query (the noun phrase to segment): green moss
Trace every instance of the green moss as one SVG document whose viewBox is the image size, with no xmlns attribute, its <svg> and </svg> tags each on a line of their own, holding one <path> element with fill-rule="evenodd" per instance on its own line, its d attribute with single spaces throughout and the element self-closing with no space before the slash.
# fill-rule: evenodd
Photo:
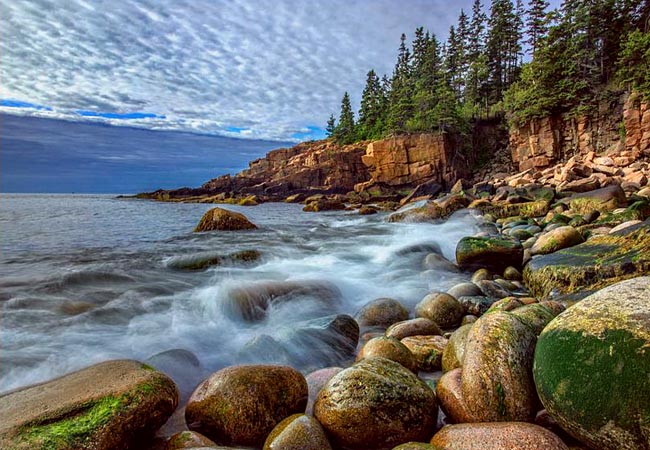
<svg viewBox="0 0 650 450">
<path fill-rule="evenodd" d="M 502 384 L 499 382 L 497 382 L 495 387 L 495 391 L 498 399 L 498 407 L 497 405 L 499 415 L 504 416 L 506 415 L 505 394 Z"/>
<path fill-rule="evenodd" d="M 650 371 L 650 359 L 648 355 L 647 342 L 638 338 L 629 331 L 622 329 L 606 330 L 597 336 L 591 335 L 586 331 L 577 332 L 559 328 L 542 333 L 537 344 L 533 369 L 536 386 L 544 405 L 552 415 L 563 417 L 580 425 L 590 432 L 596 432 L 606 425 L 632 430 L 637 429 L 640 414 L 650 414 L 650 386 L 644 378 Z"/>
<path fill-rule="evenodd" d="M 28 444 L 30 449 L 55 450 L 63 448 L 85 448 L 85 444 L 89 443 L 91 437 L 96 431 L 111 420 L 120 410 L 125 402 L 124 396 L 119 397 L 107 396 L 96 402 L 91 402 L 82 406 L 82 411 L 70 417 L 48 424 L 28 426 L 23 428 L 20 433 L 21 443 Z"/>
</svg>

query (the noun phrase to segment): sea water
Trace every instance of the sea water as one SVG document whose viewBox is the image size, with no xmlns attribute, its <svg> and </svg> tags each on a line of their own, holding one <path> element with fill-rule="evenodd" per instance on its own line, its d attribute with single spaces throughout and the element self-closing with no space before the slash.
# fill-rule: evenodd
<svg viewBox="0 0 650 450">
<path fill-rule="evenodd" d="M 456 244 L 461 237 L 477 232 L 477 219 L 465 210 L 440 223 L 387 223 L 385 213 L 362 217 L 353 212 L 304 213 L 298 204 L 269 203 L 253 207 L 223 206 L 243 213 L 258 226 L 258 230 L 199 233 L 192 232 L 202 215 L 215 204 L 162 203 L 103 195 L 53 195 L 1 194 L 0 199 L 0 392 L 53 378 L 69 372 L 107 359 L 130 358 L 146 361 L 154 355 L 171 350 L 190 356 L 189 363 L 200 367 L 201 377 L 228 365 L 242 362 L 241 349 L 256 336 L 274 336 L 304 321 L 332 314 L 354 314 L 367 302 L 380 297 L 396 298 L 411 310 L 428 292 L 445 290 L 468 277 L 454 272 L 424 270 L 423 259 L 435 247 L 447 258 L 453 261 Z M 341 299 L 325 307 L 306 295 L 269 308 L 262 320 L 251 322 L 228 313 L 227 305 L 234 289 L 284 281 L 300 284 L 319 283 L 335 287 Z M 247 264 L 227 263 L 200 270 L 181 270 L 178 263 L 207 255 L 227 255 L 244 250 L 258 250 L 261 259 Z M 307 358 L 316 353 L 313 348 L 293 348 Z"/>
</svg>

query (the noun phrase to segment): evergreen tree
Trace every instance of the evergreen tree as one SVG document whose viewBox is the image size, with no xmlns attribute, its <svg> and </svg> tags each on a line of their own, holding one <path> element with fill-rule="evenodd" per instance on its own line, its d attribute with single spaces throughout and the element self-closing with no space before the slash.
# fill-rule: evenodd
<svg viewBox="0 0 650 450">
<path fill-rule="evenodd" d="M 526 22 L 528 38 L 526 42 L 529 46 L 531 55 L 534 55 L 536 50 L 539 45 L 541 40 L 545 38 L 548 32 L 548 18 L 547 9 L 549 5 L 549 2 L 545 0 L 529 0 L 529 8 L 527 12 L 527 20 Z"/>
<path fill-rule="evenodd" d="M 465 12 L 461 9 L 456 30 L 457 34 L 456 38 L 457 42 L 457 59 L 458 73 L 456 79 L 456 84 L 455 89 L 459 99 L 464 99 L 465 90 L 467 81 L 469 62 L 469 19 Z"/>
<path fill-rule="evenodd" d="M 481 96 L 485 97 L 484 89 L 487 81 L 488 69 L 488 65 L 487 58 L 485 54 L 485 44 L 486 36 L 485 34 L 487 18 L 482 8 L 481 0 L 475 0 L 473 5 L 468 40 L 468 61 L 469 63 L 465 99 L 466 103 L 473 106 L 481 103 Z"/>
<path fill-rule="evenodd" d="M 387 131 L 399 133 L 406 131 L 406 124 L 411 117 L 413 112 L 412 97 L 412 85 L 410 61 L 411 61 L 411 54 L 405 43 L 406 39 L 405 34 L 401 34 L 401 41 L 398 54 L 398 58 L 391 82 L 391 87 L 387 120 Z"/>
<path fill-rule="evenodd" d="M 336 128 L 335 118 L 333 114 L 331 114 L 327 122 L 326 131 L 328 137 L 330 137 L 334 135 Z"/>
<path fill-rule="evenodd" d="M 362 94 L 360 112 L 359 110 L 358 133 L 360 139 L 375 139 L 380 137 L 382 133 L 381 126 L 383 95 L 380 81 L 374 70 L 368 72 L 365 87 Z"/>
<path fill-rule="evenodd" d="M 521 21 L 517 17 L 513 3 L 509 0 L 493 0 L 490 17 L 488 23 L 489 27 L 486 53 L 489 72 L 489 94 L 491 105 L 501 101 L 504 91 L 517 79 L 521 50 L 521 45 L 519 41 L 521 36 Z"/>
<path fill-rule="evenodd" d="M 356 140 L 354 117 L 348 92 L 345 92 L 341 104 L 341 109 L 339 123 L 335 131 L 334 135 L 337 141 L 342 144 L 349 144 L 355 142 Z"/>
<path fill-rule="evenodd" d="M 413 116 L 407 123 L 407 127 L 408 131 L 417 132 L 438 130 L 438 121 L 434 114 L 434 109 L 438 100 L 436 95 L 439 84 L 446 82 L 442 73 L 440 50 L 438 41 L 435 35 L 429 36 L 427 32 L 425 36 L 426 43 L 423 58 L 423 62 L 418 75 L 415 79 L 414 83 L 413 106 Z"/>
</svg>

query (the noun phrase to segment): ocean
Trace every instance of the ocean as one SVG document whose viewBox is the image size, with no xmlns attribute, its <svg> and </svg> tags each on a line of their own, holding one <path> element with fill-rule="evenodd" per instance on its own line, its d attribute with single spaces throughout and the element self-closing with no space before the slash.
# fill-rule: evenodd
<svg viewBox="0 0 650 450">
<path fill-rule="evenodd" d="M 160 362 L 160 355 L 171 355 L 172 365 L 192 364 L 198 378 L 231 364 L 257 361 L 241 350 L 261 336 L 279 339 L 306 321 L 334 314 L 354 314 L 368 301 L 382 297 L 394 297 L 410 309 L 430 291 L 444 290 L 468 278 L 467 274 L 425 270 L 422 264 L 425 255 L 437 247 L 452 262 L 458 239 L 478 231 L 477 219 L 466 211 L 460 211 L 445 222 L 414 224 L 386 223 L 384 214 L 363 217 L 351 212 L 302 213 L 302 205 L 271 203 L 253 207 L 223 206 L 243 213 L 260 228 L 254 231 L 193 233 L 193 228 L 212 204 L 163 203 L 132 199 L 118 199 L 111 195 L 0 194 L 0 392 L 44 381 L 100 361 L 123 358 Z M 251 321 L 232 312 L 233 294 L 237 289 L 263 286 L 269 283 L 290 283 L 307 286 L 324 286 L 335 295 L 335 301 L 323 303 L 304 290 L 268 308 L 261 320 Z M 185 270 L 189 265 L 246 250 L 259 252 L 259 259 L 248 263 L 222 258 L 222 264 L 198 270 Z M 317 350 L 296 340 L 289 351 L 302 356 L 311 368 L 327 365 Z M 191 391 L 196 378 L 174 377 L 183 392 Z M 269 362 L 268 354 L 259 357 Z"/>
</svg>

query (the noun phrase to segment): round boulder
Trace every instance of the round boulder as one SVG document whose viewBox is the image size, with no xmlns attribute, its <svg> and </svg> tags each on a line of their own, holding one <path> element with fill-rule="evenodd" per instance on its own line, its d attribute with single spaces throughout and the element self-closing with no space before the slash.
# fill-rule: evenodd
<svg viewBox="0 0 650 450">
<path fill-rule="evenodd" d="M 411 352 L 415 358 L 417 365 L 417 369 L 421 371 L 430 372 L 440 370 L 443 351 L 449 341 L 441 336 L 432 335 L 434 336 L 412 336 L 403 338 L 401 341 Z"/>
<path fill-rule="evenodd" d="M 209 447 L 211 448 L 216 447 L 216 443 L 199 433 L 192 431 L 182 431 L 171 436 L 164 450 L 181 450 L 199 447 Z"/>
<path fill-rule="evenodd" d="M 462 270 L 474 270 L 485 268 L 494 273 L 502 273 L 508 266 L 521 267 L 523 259 L 523 247 L 519 241 L 502 238 L 490 237 L 464 237 L 458 243 L 456 249 L 456 259 L 459 266 Z"/>
<path fill-rule="evenodd" d="M 445 373 L 440 379 L 436 385 L 436 395 L 441 408 L 447 417 L 454 423 L 458 423 L 473 422 L 472 415 L 467 410 L 462 396 L 461 381 L 462 370 L 458 368 Z"/>
<path fill-rule="evenodd" d="M 561 226 L 539 236 L 539 237 L 531 249 L 531 254 L 534 255 L 552 253 L 556 251 L 582 243 L 584 240 L 581 234 L 572 226 Z"/>
<path fill-rule="evenodd" d="M 534 360 L 534 379 L 541 400 L 550 415 L 566 430 L 590 447 L 606 450 L 645 450 L 649 448 L 650 424 L 650 383 L 648 379 L 650 372 L 650 277 L 641 277 L 613 284 L 587 297 L 552 320 L 539 337 Z"/>
<path fill-rule="evenodd" d="M 561 439 L 551 432 L 539 426 L 533 424 L 520 422 L 508 422 L 506 423 L 468 423 L 444 426 L 432 439 L 431 444 L 447 450 L 569 450 Z"/>
<path fill-rule="evenodd" d="M 357 357 L 358 361 L 365 358 L 376 357 L 380 357 L 392 360 L 400 364 L 413 372 L 417 372 L 418 368 L 418 364 L 414 355 L 404 344 L 395 338 L 383 336 L 379 336 L 368 341 L 361 349 Z"/>
<path fill-rule="evenodd" d="M 304 414 L 296 414 L 286 418 L 277 425 L 271 432 L 267 438 L 264 445 L 263 450 L 331 450 L 331 447 L 323 429 L 319 422 L 312 417 Z"/>
<path fill-rule="evenodd" d="M 331 378 L 344 369 L 340 367 L 328 367 L 326 368 L 320 369 L 310 373 L 305 377 L 308 385 L 308 402 L 306 410 L 306 413 L 312 415 L 314 402 L 320 391 Z"/>
<path fill-rule="evenodd" d="M 415 307 L 415 312 L 417 317 L 423 317 L 431 320 L 443 328 L 449 328 L 459 324 L 465 312 L 463 306 L 452 296 L 446 293 L 438 292 L 434 292 L 423 298 Z"/>
<path fill-rule="evenodd" d="M 417 318 L 409 320 L 396 323 L 390 326 L 386 331 L 386 336 L 395 338 L 400 340 L 408 336 L 423 335 L 442 335 L 442 331 L 436 323 L 426 318 Z"/>
<path fill-rule="evenodd" d="M 372 448 L 377 450 L 390 449 L 400 444 L 412 441 L 424 441 L 429 438 L 436 424 L 438 410 L 435 395 L 431 388 L 411 372 L 399 364 L 384 358 L 367 358 L 334 376 L 321 391 L 315 403 L 314 414 L 317 420 L 322 424 L 335 447 L 352 450 Z"/>
<path fill-rule="evenodd" d="M 195 229 L 194 232 L 216 231 L 214 230 L 225 231 L 242 230 L 257 229 L 256 225 L 249 221 L 243 214 L 217 207 L 216 207 L 206 212 Z"/>
<path fill-rule="evenodd" d="M 219 444 L 250 446 L 261 446 L 272 429 L 281 421 L 290 415 L 304 412 L 307 403 L 308 393 L 307 384 L 303 376 L 297 371 L 289 367 L 279 366 L 252 365 L 248 366 L 234 366 L 223 369 L 213 374 L 196 388 L 187 405 L 185 413 L 186 421 L 190 429 L 202 433 Z"/>
<path fill-rule="evenodd" d="M 514 315 L 504 312 L 494 312 L 482 316 L 472 327 L 468 334 L 462 369 L 462 392 L 468 410 L 472 411 L 476 422 L 517 421 L 533 421 L 538 401 L 532 377 L 532 361 L 537 336 L 531 328 Z"/>
<path fill-rule="evenodd" d="M 399 301 L 389 298 L 380 298 L 371 301 L 362 307 L 355 317 L 360 327 L 374 327 L 374 326 L 386 328 L 394 323 L 407 320 L 409 316 L 409 312 Z"/>
<path fill-rule="evenodd" d="M 456 368 L 462 367 L 463 363 L 468 334 L 474 324 L 468 324 L 462 326 L 452 333 L 444 349 L 441 362 L 442 369 L 445 373 Z"/>
</svg>

